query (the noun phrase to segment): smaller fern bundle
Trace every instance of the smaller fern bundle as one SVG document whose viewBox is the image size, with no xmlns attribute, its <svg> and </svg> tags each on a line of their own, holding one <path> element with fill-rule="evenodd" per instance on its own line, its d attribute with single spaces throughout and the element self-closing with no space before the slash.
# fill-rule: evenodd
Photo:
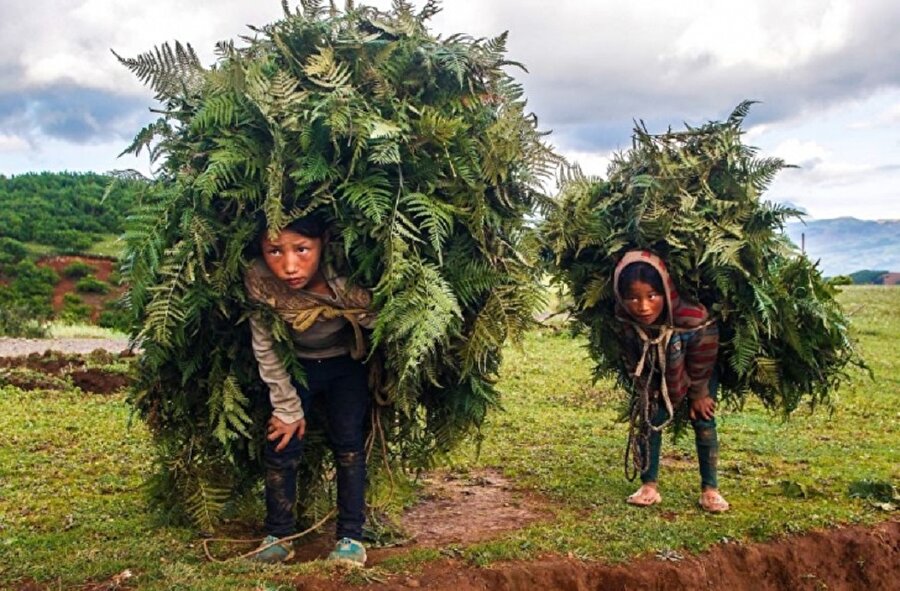
<svg viewBox="0 0 900 591">
<path fill-rule="evenodd" d="M 388 13 L 348 2 L 345 12 L 308 0 L 295 12 L 284 3 L 284 19 L 258 29 L 241 48 L 230 42 L 218 44 L 219 60 L 213 68 L 203 68 L 189 45 L 166 46 L 122 62 L 156 90 L 164 116 L 138 134 L 129 151 L 148 149 L 161 168 L 153 193 L 132 220 L 125 264 L 136 337 L 144 349 L 133 402 L 154 431 L 161 458 L 156 490 L 164 506 L 186 510 L 205 528 L 262 474 L 256 448 L 262 437 L 253 401 L 268 396 L 256 373 L 245 316 L 253 309 L 243 293 L 242 272 L 261 217 L 274 232 L 296 217 L 315 213 L 330 221 L 334 232 L 329 260 L 338 273 L 371 288 L 379 315 L 371 343 L 384 363 L 381 420 L 372 424 L 378 440 L 371 462 L 374 471 L 384 464 L 422 467 L 476 429 L 499 398 L 493 386 L 503 344 L 529 326 L 542 297 L 535 264 L 527 255 L 536 240 L 526 221 L 534 209 L 541 182 L 560 163 L 525 110 L 521 88 L 505 71 L 505 35 L 486 40 L 457 35 L 441 40 L 427 31 L 426 22 L 439 8 L 431 1 L 417 14 L 408 2 L 397 0 Z M 326 497 L 328 456 L 322 439 L 310 432 L 306 449 L 309 473 L 303 481 L 322 485 L 300 498 L 311 504 Z M 295 366 L 286 327 L 271 317 L 286 366 Z"/>
<path fill-rule="evenodd" d="M 743 145 L 741 125 L 752 103 L 744 102 L 724 121 L 653 136 L 641 125 L 635 129 L 632 149 L 614 158 L 606 180 L 575 178 L 565 184 L 542 229 L 555 280 L 567 288 L 574 299 L 574 317 L 587 329 L 597 374 L 615 374 L 624 384 L 630 384 L 628 369 L 621 365 L 614 315 L 613 269 L 627 250 L 646 249 L 663 256 L 682 295 L 706 305 L 719 324 L 721 340 L 719 359 L 720 379 L 725 400 L 740 404 L 750 392 L 759 397 L 768 408 L 790 413 L 806 398 L 810 404 L 828 403 L 831 392 L 846 378 L 849 365 L 863 366 L 848 336 L 848 322 L 835 298 L 835 289 L 822 279 L 820 272 L 783 234 L 785 220 L 800 212 L 760 200 L 761 195 L 785 163 L 777 158 L 758 158 L 754 148 Z"/>
</svg>

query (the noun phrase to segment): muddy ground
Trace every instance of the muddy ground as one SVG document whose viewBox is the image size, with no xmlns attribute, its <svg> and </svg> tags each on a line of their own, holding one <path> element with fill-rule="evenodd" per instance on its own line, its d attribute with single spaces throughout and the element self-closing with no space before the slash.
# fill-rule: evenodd
<svg viewBox="0 0 900 591">
<path fill-rule="evenodd" d="M 25 390 L 48 389 L 61 389 L 71 384 L 88 393 L 111 394 L 122 390 L 129 385 L 130 379 L 127 374 L 119 370 L 108 367 L 129 356 L 127 352 L 115 354 L 102 349 L 98 349 L 85 356 L 65 353 L 51 350 L 14 357 L 0 357 L 0 385 L 10 385 Z"/>
</svg>

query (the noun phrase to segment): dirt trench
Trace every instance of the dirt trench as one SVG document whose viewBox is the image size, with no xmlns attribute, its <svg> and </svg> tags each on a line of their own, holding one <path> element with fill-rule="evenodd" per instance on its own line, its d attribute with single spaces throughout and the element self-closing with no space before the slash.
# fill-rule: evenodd
<svg viewBox="0 0 900 591">
<path fill-rule="evenodd" d="M 716 590 L 733 591 L 810 591 L 889 590 L 900 589 L 900 521 L 889 521 L 870 528 L 858 526 L 819 531 L 784 538 L 773 542 L 752 544 L 723 543 L 702 554 L 685 557 L 647 557 L 619 565 L 585 562 L 568 558 L 550 557 L 530 562 L 501 563 L 487 568 L 476 568 L 451 560 L 426 565 L 423 572 L 410 576 L 397 576 L 388 581 L 355 588 L 371 591 L 413 589 L 434 591 L 591 591 L 657 590 L 672 591 Z M 347 588 L 346 583 L 305 577 L 294 580 L 299 591 L 334 591 Z"/>
</svg>

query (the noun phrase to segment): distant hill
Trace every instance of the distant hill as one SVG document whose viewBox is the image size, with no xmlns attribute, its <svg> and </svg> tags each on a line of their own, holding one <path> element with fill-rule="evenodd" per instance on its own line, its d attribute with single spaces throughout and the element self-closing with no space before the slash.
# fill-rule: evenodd
<svg viewBox="0 0 900 591">
<path fill-rule="evenodd" d="M 119 234 L 123 231 L 126 217 L 136 202 L 144 185 L 136 181 L 114 181 L 113 177 L 95 173 L 42 172 L 8 176 L 0 174 L 0 237 L 15 240 L 22 243 L 35 243 L 52 247 L 58 252 L 71 253 L 85 251 L 106 235 Z"/>
<path fill-rule="evenodd" d="M 788 224 L 787 232 L 792 241 L 799 246 L 801 242 L 801 235 L 805 234 L 805 251 L 812 260 L 820 259 L 820 268 L 825 276 L 846 275 L 864 269 L 882 269 L 900 273 L 900 220 L 861 220 L 849 217 L 823 220 L 809 220 L 805 222 L 793 222 Z"/>
</svg>

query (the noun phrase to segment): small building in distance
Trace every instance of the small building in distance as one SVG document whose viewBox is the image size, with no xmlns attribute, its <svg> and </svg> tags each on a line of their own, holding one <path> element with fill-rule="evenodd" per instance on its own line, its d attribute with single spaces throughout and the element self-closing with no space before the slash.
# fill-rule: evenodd
<svg viewBox="0 0 900 591">
<path fill-rule="evenodd" d="M 883 275 L 880 282 L 884 285 L 900 285 L 900 272 L 890 272 Z"/>
</svg>

